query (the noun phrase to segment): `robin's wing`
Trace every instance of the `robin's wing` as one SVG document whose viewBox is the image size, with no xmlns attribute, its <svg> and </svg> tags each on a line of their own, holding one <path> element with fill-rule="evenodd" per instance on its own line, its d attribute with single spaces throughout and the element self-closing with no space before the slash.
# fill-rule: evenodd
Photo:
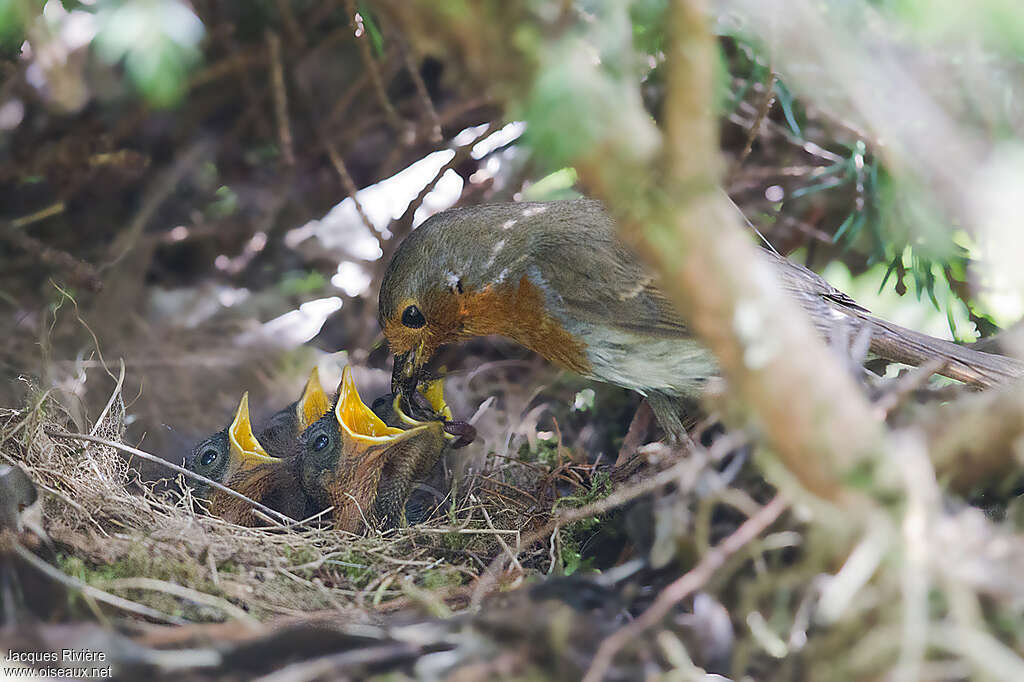
<svg viewBox="0 0 1024 682">
<path fill-rule="evenodd" d="M 689 336 L 686 326 L 672 305 L 655 286 L 653 276 L 643 267 L 635 256 L 614 238 L 610 231 L 585 229 L 573 234 L 550 235 L 534 248 L 534 260 L 546 294 L 553 309 L 579 321 L 628 331 L 669 338 Z"/>
<path fill-rule="evenodd" d="M 660 337 L 682 337 L 690 334 L 677 311 L 656 286 L 654 278 L 633 253 L 618 241 L 610 228 L 601 227 L 597 229 L 588 227 L 577 231 L 569 239 L 565 233 L 547 235 L 534 249 L 536 263 L 551 292 L 558 292 L 565 314 L 583 321 Z M 819 324 L 826 326 L 834 324 L 829 312 L 837 308 L 868 312 L 862 306 L 812 271 L 770 251 L 760 251 L 774 266 L 784 287 Z M 559 302 L 553 301 L 556 311 Z"/>
</svg>

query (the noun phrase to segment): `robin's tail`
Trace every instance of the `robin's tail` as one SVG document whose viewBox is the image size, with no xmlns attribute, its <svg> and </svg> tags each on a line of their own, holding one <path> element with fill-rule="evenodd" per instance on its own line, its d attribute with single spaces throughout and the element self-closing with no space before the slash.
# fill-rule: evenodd
<svg viewBox="0 0 1024 682">
<path fill-rule="evenodd" d="M 847 313 L 853 315 L 870 328 L 872 333 L 870 347 L 871 351 L 886 360 L 916 366 L 935 360 L 943 360 L 944 366 L 936 371 L 944 376 L 970 384 L 986 387 L 1024 377 L 1024 363 L 1012 358 L 974 350 L 911 330 L 861 312 L 847 309 Z"/>
</svg>

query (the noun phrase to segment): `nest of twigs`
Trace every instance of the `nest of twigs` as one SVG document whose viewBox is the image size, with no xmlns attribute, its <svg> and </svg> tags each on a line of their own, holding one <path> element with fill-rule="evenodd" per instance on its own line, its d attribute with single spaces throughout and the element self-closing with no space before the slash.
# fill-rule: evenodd
<svg viewBox="0 0 1024 682">
<path fill-rule="evenodd" d="M 578 678 L 635 679 L 654 670 L 681 676 L 742 671 L 762 679 L 869 679 L 914 654 L 907 674 L 927 672 L 937 679 L 964 679 L 977 669 L 1015 680 L 1022 592 L 1012 570 L 1024 556 L 1018 541 L 974 508 L 940 512 L 934 480 L 917 477 L 902 527 L 881 514 L 861 533 L 820 511 L 787 500 L 767 485 L 740 446 L 747 438 L 714 432 L 685 455 L 656 443 L 641 448 L 641 457 L 618 469 L 584 460 L 579 433 L 541 431 L 534 396 L 514 401 L 515 387 L 493 380 L 487 386 L 505 406 L 488 417 L 501 426 L 497 447 L 480 453 L 424 523 L 388 533 L 345 534 L 314 523 L 284 525 L 267 516 L 259 529 L 236 526 L 197 509 L 184 476 L 170 470 L 163 480 L 142 480 L 133 448 L 122 443 L 125 411 L 119 384 L 86 434 L 104 443 L 72 437 L 81 429 L 51 392 L 34 391 L 26 408 L 0 411 L 0 451 L 5 462 L 23 467 L 41 494 L 38 506 L 23 513 L 26 528 L 0 548 L 22 562 L 20 588 L 32 613 L 4 632 L 10 646 L 27 650 L 78 645 L 106 651 L 117 675 L 215 679 L 270 675 L 274 679 L 329 679 L 398 674 L 400 679 Z M 471 375 L 453 380 L 453 394 L 471 394 Z M 83 619 L 102 623 L 58 628 L 37 623 Z"/>
<path fill-rule="evenodd" d="M 522 534 L 546 522 L 556 496 L 588 496 L 592 466 L 566 460 L 549 464 L 490 457 L 487 468 L 470 473 L 439 503 L 427 521 L 399 531 L 351 535 L 316 523 L 286 524 L 254 511 L 264 523 L 258 528 L 243 528 L 207 514 L 193 498 L 187 476 L 167 468 L 167 478 L 145 481 L 138 475 L 138 456 L 122 442 L 124 403 L 116 390 L 98 421 L 87 432 L 106 443 L 76 441 L 73 421 L 51 393 L 38 392 L 28 408 L 0 412 L 4 461 L 22 466 L 41 491 L 43 526 L 56 543 L 62 568 L 93 577 L 97 567 L 113 567 L 110 579 L 96 585 L 156 610 L 167 621 L 216 621 L 242 616 L 259 620 L 336 608 L 393 609 L 423 589 L 441 588 L 452 604 L 468 602 L 471 587 L 497 554 L 519 546 Z M 529 555 L 516 557 L 517 564 L 530 563 Z"/>
</svg>

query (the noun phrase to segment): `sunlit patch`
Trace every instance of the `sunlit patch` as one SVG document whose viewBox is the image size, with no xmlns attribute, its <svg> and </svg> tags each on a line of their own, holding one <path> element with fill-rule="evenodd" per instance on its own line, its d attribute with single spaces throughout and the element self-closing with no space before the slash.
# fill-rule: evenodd
<svg viewBox="0 0 1024 682">
<path fill-rule="evenodd" d="M 307 342 L 318 333 L 329 316 L 344 305 L 342 299 L 336 296 L 306 301 L 297 309 L 284 314 L 263 324 L 259 330 L 246 332 L 237 337 L 237 343 L 244 344 L 259 342 L 271 342 L 281 347 L 294 347 Z"/>
<path fill-rule="evenodd" d="M 362 213 L 350 196 L 337 204 L 320 219 L 288 231 L 284 237 L 284 245 L 294 249 L 305 248 L 304 242 L 313 237 L 317 238 L 316 251 L 322 254 L 323 250 L 338 251 L 338 255 L 366 261 L 376 261 L 383 255 L 377 235 L 366 228 L 363 215 L 384 240 L 390 238 L 389 224 L 400 217 L 422 190 L 434 181 L 455 154 L 453 150 L 440 150 L 427 155 L 392 176 L 358 191 L 356 195 Z M 463 179 L 453 170 L 449 168 L 435 184 L 414 216 L 414 226 L 436 213 L 452 206 L 461 194 Z"/>
<path fill-rule="evenodd" d="M 513 121 L 474 145 L 471 154 L 472 158 L 478 160 L 483 158 L 499 148 L 509 144 L 519 138 L 526 131 L 526 123 L 521 121 Z"/>
<path fill-rule="evenodd" d="M 459 147 L 464 146 L 479 139 L 484 134 L 490 129 L 490 123 L 485 123 L 477 126 L 469 127 L 462 130 L 451 139 L 454 146 Z"/>
<path fill-rule="evenodd" d="M 189 230 L 187 226 L 179 225 L 171 229 L 167 238 L 169 242 L 179 242 L 185 240 L 189 234 Z"/>
<path fill-rule="evenodd" d="M 345 291 L 346 295 L 353 297 L 359 296 L 368 289 L 372 281 L 372 277 L 363 266 L 358 263 L 350 261 L 341 261 L 338 266 L 336 274 L 331 277 L 331 284 L 336 287 Z"/>
<path fill-rule="evenodd" d="M 14 98 L 0 105 L 0 130 L 12 130 L 18 127 L 23 120 L 25 109 L 23 102 L 20 99 Z"/>
</svg>

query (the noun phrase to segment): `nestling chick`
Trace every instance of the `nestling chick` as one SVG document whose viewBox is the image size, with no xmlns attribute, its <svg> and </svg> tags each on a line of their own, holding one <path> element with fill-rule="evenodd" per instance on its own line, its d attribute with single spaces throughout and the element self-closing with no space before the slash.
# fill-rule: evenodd
<svg viewBox="0 0 1024 682">
<path fill-rule="evenodd" d="M 303 492 L 318 505 L 334 507 L 334 522 L 337 529 L 356 533 L 369 522 L 382 526 L 401 525 L 405 523 L 404 508 L 414 482 L 433 467 L 447 442 L 457 437 L 446 433 L 442 421 L 418 422 L 409 418 L 406 429 L 388 426 L 359 397 L 350 368 L 345 367 L 335 408 L 307 429 L 298 440 L 294 466 Z"/>
<path fill-rule="evenodd" d="M 239 472 L 264 464 L 273 463 L 274 459 L 290 452 L 297 436 L 330 409 L 330 399 L 321 385 L 317 368 L 313 368 L 300 398 L 271 416 L 255 436 L 248 410 L 248 393 L 244 395 L 232 422 L 229 426 L 200 441 L 185 458 L 184 467 L 219 483 L 226 483 Z M 209 485 L 194 483 L 194 494 L 202 499 L 210 495 Z"/>
</svg>

